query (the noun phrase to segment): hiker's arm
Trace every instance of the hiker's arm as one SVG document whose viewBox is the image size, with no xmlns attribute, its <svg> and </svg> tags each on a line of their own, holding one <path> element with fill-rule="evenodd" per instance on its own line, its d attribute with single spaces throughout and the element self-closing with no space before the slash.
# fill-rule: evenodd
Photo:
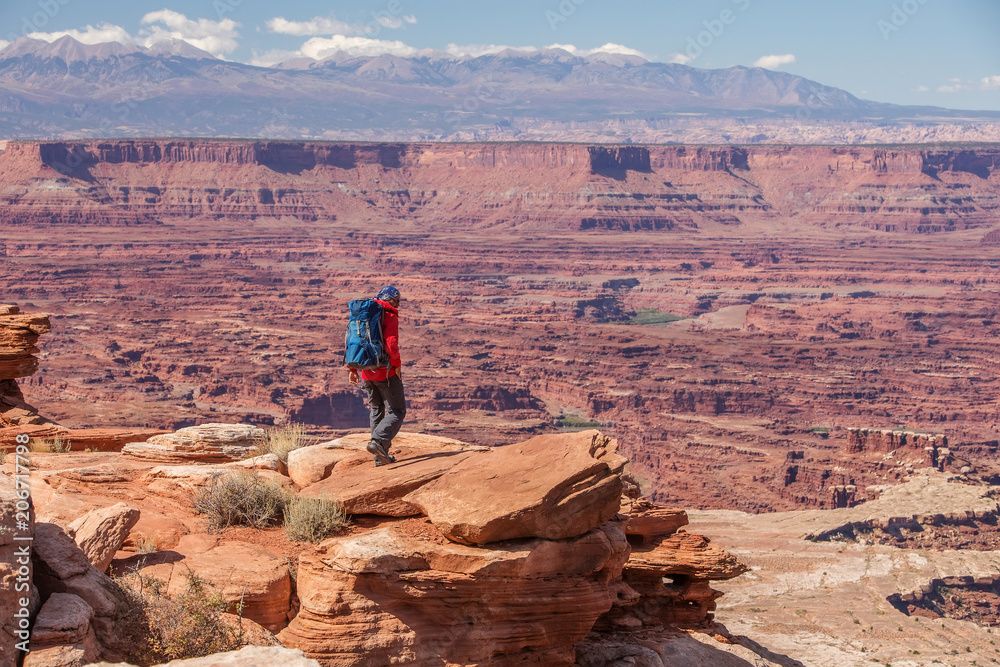
<svg viewBox="0 0 1000 667">
<path fill-rule="evenodd" d="M 394 317 L 387 319 L 387 325 L 385 333 L 385 342 L 387 351 L 389 356 L 390 366 L 398 369 L 402 366 L 400 355 L 398 336 L 398 319 Z"/>
<path fill-rule="evenodd" d="M 352 385 L 356 385 L 359 381 L 359 377 L 357 369 L 351 368 L 349 375 L 349 381 Z"/>
</svg>

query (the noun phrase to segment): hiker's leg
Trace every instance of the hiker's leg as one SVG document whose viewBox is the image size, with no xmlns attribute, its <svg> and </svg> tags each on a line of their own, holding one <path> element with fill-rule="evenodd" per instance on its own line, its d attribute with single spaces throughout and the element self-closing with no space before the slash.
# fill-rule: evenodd
<svg viewBox="0 0 1000 667">
<path fill-rule="evenodd" d="M 401 428 L 406 412 L 406 405 L 402 380 L 397 376 L 392 376 L 387 383 L 380 383 L 379 388 L 382 392 L 382 397 L 384 404 L 385 416 L 373 431 L 373 438 L 388 447 L 395 436 Z"/>
<path fill-rule="evenodd" d="M 371 435 L 373 439 L 377 439 L 375 434 L 378 427 L 385 417 L 385 402 L 383 399 L 383 393 L 378 385 L 382 384 L 370 381 L 365 381 L 363 387 L 367 393 L 370 411 L 370 425 Z"/>
</svg>

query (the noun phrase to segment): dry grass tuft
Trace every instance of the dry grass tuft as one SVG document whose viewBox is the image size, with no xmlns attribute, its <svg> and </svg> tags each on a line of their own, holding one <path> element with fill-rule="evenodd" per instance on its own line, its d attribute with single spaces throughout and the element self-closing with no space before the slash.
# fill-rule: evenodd
<svg viewBox="0 0 1000 667">
<path fill-rule="evenodd" d="M 348 523 L 347 517 L 342 506 L 339 502 L 326 498 L 314 498 L 295 496 L 288 501 L 284 511 L 284 519 L 286 536 L 293 541 L 318 543 L 330 536 L 341 531 Z"/>
<path fill-rule="evenodd" d="M 271 453 L 275 454 L 283 464 L 287 464 L 289 452 L 306 445 L 309 438 L 304 425 L 295 423 L 291 423 L 282 427 L 266 431 L 264 437 L 257 442 L 252 452 L 252 456 L 259 456 Z"/>
<path fill-rule="evenodd" d="M 51 438 L 32 438 L 29 445 L 29 451 L 37 453 L 63 453 L 71 451 L 71 444 L 69 440 L 64 441 L 61 437 Z"/>
</svg>

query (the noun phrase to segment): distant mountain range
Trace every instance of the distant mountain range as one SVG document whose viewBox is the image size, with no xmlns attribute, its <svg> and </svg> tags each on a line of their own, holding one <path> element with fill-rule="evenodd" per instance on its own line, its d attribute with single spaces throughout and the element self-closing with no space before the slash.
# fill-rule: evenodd
<svg viewBox="0 0 1000 667">
<path fill-rule="evenodd" d="M 465 140 L 525 140 L 726 143 L 875 143 L 929 141 L 1000 141 L 1000 113 L 955 111 L 931 107 L 905 107 L 858 99 L 845 91 L 789 74 L 758 68 L 735 67 L 713 70 L 646 61 L 634 56 L 602 53 L 580 58 L 560 49 L 525 52 L 510 50 L 487 56 L 458 58 L 435 51 L 406 58 L 387 55 L 360 57 L 339 53 L 320 61 L 301 58 L 268 68 L 221 60 L 184 42 L 175 39 L 145 47 L 115 43 L 85 45 L 68 36 L 51 43 L 23 37 L 0 51 L 0 139 L 175 136 L 404 141 Z"/>
</svg>

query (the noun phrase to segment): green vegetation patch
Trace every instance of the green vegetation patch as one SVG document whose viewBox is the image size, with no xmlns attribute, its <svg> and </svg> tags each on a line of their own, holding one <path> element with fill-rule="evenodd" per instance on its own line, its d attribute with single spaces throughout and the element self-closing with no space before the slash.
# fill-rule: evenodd
<svg viewBox="0 0 1000 667">
<path fill-rule="evenodd" d="M 559 417 L 556 422 L 556 425 L 561 428 L 593 428 L 601 426 L 601 422 L 592 420 L 586 420 L 578 415 L 570 414 L 566 414 Z"/>
<path fill-rule="evenodd" d="M 630 324 L 649 325 L 663 325 L 688 318 L 683 316 L 653 308 L 640 308 L 632 319 L 626 322 Z"/>
</svg>

